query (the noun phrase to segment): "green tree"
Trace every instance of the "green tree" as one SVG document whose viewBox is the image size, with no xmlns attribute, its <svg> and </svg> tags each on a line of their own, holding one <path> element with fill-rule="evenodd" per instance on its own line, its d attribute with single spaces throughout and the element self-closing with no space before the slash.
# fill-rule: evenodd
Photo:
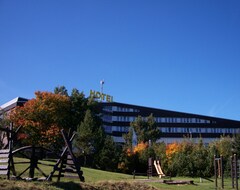
<svg viewBox="0 0 240 190">
<path fill-rule="evenodd" d="M 240 134 L 239 133 L 235 135 L 233 139 L 233 153 L 236 153 L 239 157 L 240 155 Z"/>
<path fill-rule="evenodd" d="M 168 170 L 168 174 L 169 173 L 174 176 L 174 175 L 185 176 L 192 176 L 194 168 L 193 165 L 192 153 L 194 149 L 194 143 L 191 141 L 187 139 L 184 140 L 184 141 L 178 144 L 178 150 L 171 156 L 171 160 L 169 160 Z"/>
<path fill-rule="evenodd" d="M 131 173 L 134 169 L 134 163 L 133 146 L 133 129 L 134 128 L 130 127 L 128 133 L 124 134 L 123 137 L 125 141 L 124 145 L 123 145 L 121 154 L 119 160 L 119 168 L 122 172 L 127 173 Z"/>
<path fill-rule="evenodd" d="M 152 147 L 154 151 L 156 156 L 155 159 L 160 160 L 161 164 L 161 166 L 163 169 L 163 173 L 168 174 L 166 173 L 168 164 L 167 162 L 166 149 L 166 144 L 163 142 L 154 142 L 156 143 L 152 143 Z"/>
<path fill-rule="evenodd" d="M 225 159 L 229 159 L 230 155 L 231 156 L 233 152 L 233 139 L 231 137 L 227 136 L 222 136 L 218 142 L 218 148 L 220 155 L 222 155 Z"/>
<path fill-rule="evenodd" d="M 116 144 L 110 136 L 106 136 L 103 147 L 100 152 L 99 155 L 98 163 L 100 167 L 100 169 L 111 171 L 113 171 L 117 169 L 119 158 L 120 155 Z"/>
<path fill-rule="evenodd" d="M 87 102 L 89 101 L 85 98 L 85 96 L 83 92 L 79 92 L 76 88 L 74 88 L 71 93 L 70 99 L 71 103 L 71 125 L 74 130 L 76 130 L 78 125 L 83 121 L 85 113 L 88 108 Z"/>
<path fill-rule="evenodd" d="M 101 125 L 99 125 L 95 115 L 89 110 L 87 110 L 85 114 L 84 120 L 82 121 L 80 125 L 78 125 L 77 131 L 77 135 L 74 142 L 75 148 L 76 146 L 78 156 L 84 156 L 87 160 L 86 159 L 86 164 L 93 166 L 95 162 L 94 156 L 98 154 L 102 147 L 104 142 L 104 133 L 101 127 Z"/>
<path fill-rule="evenodd" d="M 124 153 L 125 152 L 130 151 L 128 152 L 133 152 L 133 146 L 132 148 L 133 144 L 133 129 L 134 128 L 130 127 L 128 133 L 124 134 L 123 137 L 125 141 L 123 148 Z"/>
<path fill-rule="evenodd" d="M 160 138 L 161 133 L 158 127 L 156 122 L 155 121 L 155 117 L 154 119 L 153 114 L 152 114 L 146 118 L 146 121 L 143 117 L 139 116 L 137 117 L 135 121 L 131 122 L 131 127 L 133 127 L 133 128 L 136 133 L 137 137 L 137 141 L 138 143 L 142 142 L 146 142 L 150 140 L 154 143 L 155 142 Z"/>
<path fill-rule="evenodd" d="M 210 177 L 211 175 L 211 173 L 209 173 L 211 165 L 212 159 L 209 159 L 208 154 L 208 149 L 204 147 L 201 137 L 198 143 L 194 145 L 194 148 L 192 153 L 193 167 L 193 176 L 197 176 L 204 177 L 202 176 Z"/>
<path fill-rule="evenodd" d="M 217 141 L 210 143 L 212 144 L 214 144 L 210 146 L 214 149 L 211 152 L 215 151 L 215 153 L 212 157 L 212 159 L 215 154 L 217 158 L 218 157 L 223 156 L 223 162 L 224 174 L 226 175 L 230 175 L 230 156 L 232 156 L 233 152 L 233 139 L 231 137 L 227 136 L 223 136 L 218 140 Z"/>
<path fill-rule="evenodd" d="M 54 88 L 54 93 L 56 94 L 65 95 L 63 96 L 68 96 L 68 92 L 65 86 L 59 86 Z"/>
</svg>

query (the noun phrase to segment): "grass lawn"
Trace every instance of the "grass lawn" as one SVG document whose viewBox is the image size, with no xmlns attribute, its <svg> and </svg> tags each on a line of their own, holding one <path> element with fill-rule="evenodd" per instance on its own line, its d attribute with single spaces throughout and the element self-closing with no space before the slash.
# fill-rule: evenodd
<svg viewBox="0 0 240 190">
<path fill-rule="evenodd" d="M 86 168 L 81 168 L 86 182 L 81 184 L 78 179 L 61 178 L 61 183 L 56 183 L 56 179 L 53 179 L 53 182 L 49 183 L 43 182 L 34 182 L 28 183 L 21 181 L 13 181 L 1 180 L 0 184 L 0 190 L 21 190 L 25 189 L 50 190 L 65 190 L 69 189 L 74 190 L 80 189 L 89 190 L 99 189 L 97 190 L 110 189 L 125 189 L 144 190 L 148 189 L 171 190 L 179 189 L 180 190 L 202 190 L 215 189 L 215 183 L 204 179 L 200 184 L 200 178 L 172 178 L 172 180 L 193 180 L 195 185 L 169 185 L 158 182 L 159 178 L 157 177 L 153 177 L 148 180 L 146 176 L 139 176 L 135 179 L 133 179 L 133 176 L 119 173 L 108 172 L 94 169 Z M 30 164 L 16 164 L 15 167 L 18 174 L 25 170 Z M 52 171 L 53 167 L 45 166 L 40 166 L 38 167 L 48 175 Z M 225 179 L 225 189 L 231 189 L 231 179 Z M 20 158 L 14 158 L 14 162 L 24 161 L 28 161 Z M 35 177 L 43 177 L 36 169 Z M 28 171 L 21 176 L 26 178 L 28 175 Z M 48 164 L 52 162 L 46 161 L 42 161 Z M 220 178 L 219 181 L 219 190 L 220 188 Z M 51 163 L 54 164 L 54 162 Z"/>
</svg>

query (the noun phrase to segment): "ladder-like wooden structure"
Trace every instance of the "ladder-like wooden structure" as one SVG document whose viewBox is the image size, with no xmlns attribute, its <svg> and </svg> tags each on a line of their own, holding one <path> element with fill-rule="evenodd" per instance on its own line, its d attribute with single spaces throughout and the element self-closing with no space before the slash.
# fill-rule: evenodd
<svg viewBox="0 0 240 190">
<path fill-rule="evenodd" d="M 14 165 L 12 152 L 13 148 L 13 142 L 16 137 L 18 132 L 21 128 L 21 126 L 16 129 L 18 130 L 14 131 L 13 129 L 13 125 L 11 124 L 9 128 L 0 128 L 0 130 L 6 132 L 7 136 L 7 141 L 8 143 L 4 146 L 2 150 L 0 150 L 0 174 L 1 176 L 5 175 L 7 179 L 10 179 L 10 172 L 12 171 L 13 176 L 16 176 L 16 173 Z"/>
<path fill-rule="evenodd" d="M 57 178 L 59 182 L 61 178 L 62 177 L 77 178 L 81 180 L 79 181 L 84 181 L 83 173 L 81 170 L 80 165 L 77 160 L 72 150 L 72 142 L 76 134 L 69 131 L 69 134 L 67 135 L 64 130 L 61 130 L 62 135 L 65 142 L 65 148 L 64 148 L 62 153 L 53 168 L 53 170 L 48 176 L 42 171 L 40 169 L 37 165 L 38 161 L 35 157 L 35 149 L 36 148 L 32 147 L 32 154 L 31 159 L 30 166 L 17 176 L 15 170 L 13 158 L 13 154 L 17 151 L 23 150 L 24 149 L 31 148 L 31 146 L 23 147 L 17 150 L 13 151 L 13 141 L 16 139 L 18 131 L 22 128 L 18 127 L 14 132 L 13 127 L 11 123 L 10 128 L 0 128 L 0 130 L 6 132 L 7 136 L 8 143 L 4 146 L 2 150 L 0 150 L 0 176 L 6 176 L 7 180 L 8 178 L 9 180 L 12 173 L 12 177 L 18 178 L 29 169 L 30 171 L 30 177 L 33 178 L 34 176 L 34 170 L 35 168 L 39 170 L 45 177 L 45 179 L 50 180 L 54 177 L 55 177 L 54 174 L 57 170 L 58 172 Z"/>
<path fill-rule="evenodd" d="M 4 175 L 7 176 L 7 179 L 10 179 L 10 154 L 9 149 L 2 149 L 4 150 L 0 150 L 0 175 Z"/>
<path fill-rule="evenodd" d="M 65 147 L 60 157 L 54 167 L 53 170 L 47 178 L 47 180 L 51 180 L 53 176 L 58 178 L 57 181 L 60 181 L 61 177 L 75 178 L 79 178 L 82 182 L 84 181 L 83 172 L 79 169 L 81 169 L 79 164 L 76 159 L 75 155 L 73 154 L 72 147 L 72 140 L 74 139 L 75 135 L 75 133 L 71 135 L 70 131 L 68 135 L 67 135 L 63 129 L 61 131 L 63 138 L 65 142 Z M 57 170 L 58 171 L 58 175 L 54 176 L 54 174 Z"/>
</svg>

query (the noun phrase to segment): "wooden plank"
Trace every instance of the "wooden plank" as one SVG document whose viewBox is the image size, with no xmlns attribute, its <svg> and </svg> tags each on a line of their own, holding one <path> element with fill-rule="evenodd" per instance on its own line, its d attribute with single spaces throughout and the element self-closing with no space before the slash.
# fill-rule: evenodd
<svg viewBox="0 0 240 190">
<path fill-rule="evenodd" d="M 0 165 L 0 170 L 7 170 L 8 169 L 8 165 Z"/>
<path fill-rule="evenodd" d="M 75 175 L 68 175 L 64 174 L 64 177 L 68 178 L 79 179 L 79 176 L 77 175 L 73 176 Z"/>
<path fill-rule="evenodd" d="M 0 159 L 0 163 L 8 163 L 9 159 L 9 158 L 5 159 Z"/>
<path fill-rule="evenodd" d="M 9 156 L 9 154 L 0 154 L 0 158 L 8 158 Z"/>
<path fill-rule="evenodd" d="M 74 163 L 72 159 L 69 159 L 69 161 L 68 159 L 66 163 L 69 164 L 74 164 Z"/>
<path fill-rule="evenodd" d="M 8 170 L 0 170 L 0 175 L 7 175 L 8 174 Z"/>
<path fill-rule="evenodd" d="M 0 154 L 5 153 L 9 153 L 9 149 L 2 149 L 1 151 L 0 149 Z"/>
<path fill-rule="evenodd" d="M 68 163 L 65 165 L 71 166 L 75 166 L 75 164 L 73 163 Z"/>
</svg>

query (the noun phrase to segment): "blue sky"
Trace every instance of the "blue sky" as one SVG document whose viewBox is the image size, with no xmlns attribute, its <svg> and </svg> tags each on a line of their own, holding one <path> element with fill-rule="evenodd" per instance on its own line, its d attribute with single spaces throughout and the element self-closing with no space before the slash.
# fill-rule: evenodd
<svg viewBox="0 0 240 190">
<path fill-rule="evenodd" d="M 100 90 L 100 80 L 105 79 L 104 92 L 113 96 L 115 101 L 125 103 L 212 116 L 240 120 L 240 90 L 239 86 L 240 76 L 240 1 L 236 0 L 149 0 L 77 0 L 73 1 L 59 0 L 0 0 L 0 105 L 18 96 L 29 98 L 34 98 L 34 91 L 53 91 L 54 87 L 64 84 L 70 93 L 73 88 L 77 88 L 88 96 L 90 89 Z"/>
</svg>

